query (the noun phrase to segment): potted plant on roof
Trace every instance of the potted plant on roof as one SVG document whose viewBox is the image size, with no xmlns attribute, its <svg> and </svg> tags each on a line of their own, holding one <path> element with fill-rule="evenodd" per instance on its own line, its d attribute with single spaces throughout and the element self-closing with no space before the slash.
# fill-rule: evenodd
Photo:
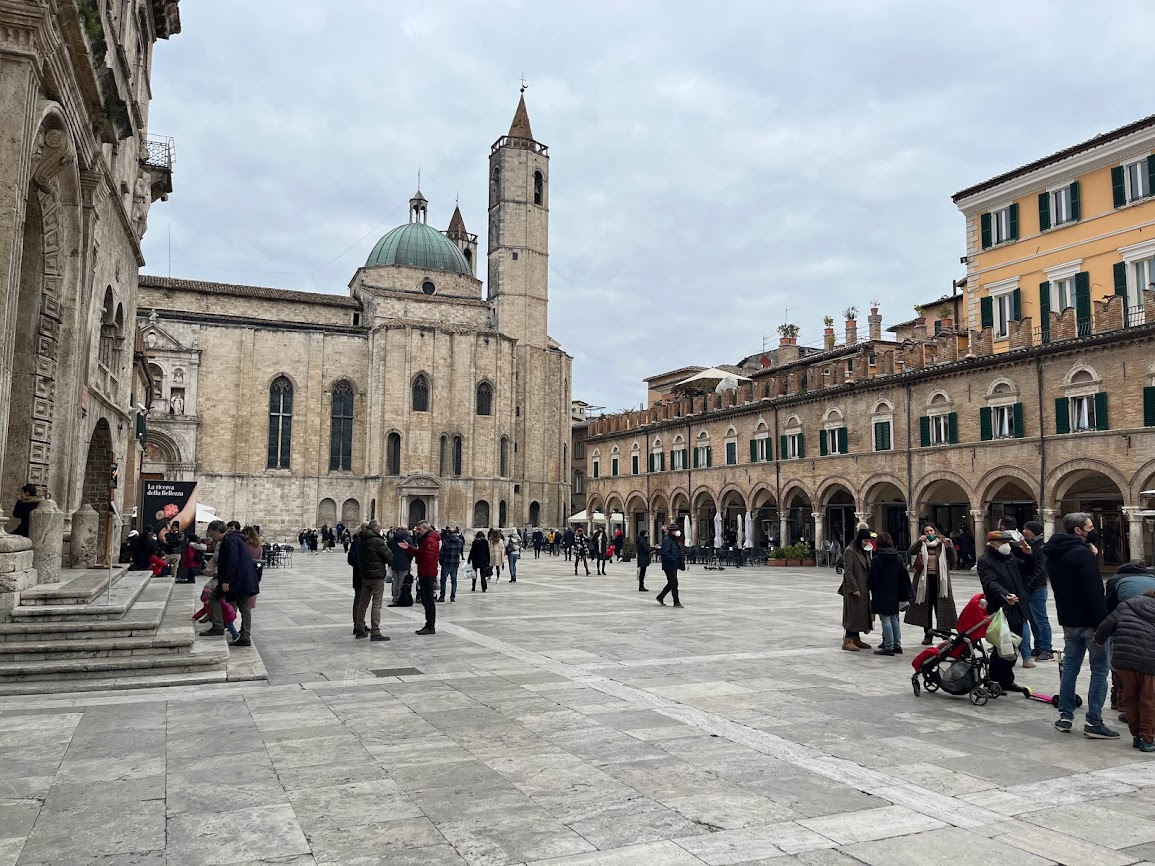
<svg viewBox="0 0 1155 866">
<path fill-rule="evenodd" d="M 953 306 L 945 303 L 939 308 L 939 317 L 941 321 L 941 328 L 944 330 L 952 330 L 954 327 Z"/>
<path fill-rule="evenodd" d="M 796 324 L 790 323 L 784 323 L 777 326 L 777 330 L 780 336 L 780 345 L 795 345 L 801 329 Z"/>
<path fill-rule="evenodd" d="M 834 321 L 832 316 L 824 316 L 824 345 L 827 350 L 833 349 L 835 344 L 835 332 L 833 327 Z"/>
<path fill-rule="evenodd" d="M 852 324 L 856 325 L 857 310 L 856 306 L 851 305 L 843 311 L 843 315 L 848 324 Z"/>
</svg>

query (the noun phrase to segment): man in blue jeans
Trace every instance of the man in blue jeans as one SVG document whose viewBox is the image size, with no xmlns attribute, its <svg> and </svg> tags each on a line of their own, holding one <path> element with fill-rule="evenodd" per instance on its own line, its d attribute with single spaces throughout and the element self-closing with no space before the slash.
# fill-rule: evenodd
<svg viewBox="0 0 1155 866">
<path fill-rule="evenodd" d="M 1076 700 L 1076 684 L 1085 655 L 1090 654 L 1091 677 L 1083 732 L 1085 737 L 1095 739 L 1117 739 L 1120 734 L 1103 724 L 1102 711 L 1108 690 L 1109 657 L 1107 648 L 1094 642 L 1094 631 L 1107 614 L 1103 579 L 1100 574 L 1095 553 L 1086 539 L 1094 529 L 1092 516 L 1081 511 L 1063 516 L 1064 532 L 1052 535 L 1043 548 L 1056 605 L 1058 620 L 1064 631 L 1064 650 L 1059 705 L 1060 717 L 1054 725 L 1059 732 L 1068 733 L 1072 730 Z"/>
<path fill-rule="evenodd" d="M 1045 541 L 1043 525 L 1037 521 L 1027 521 L 1023 527 L 1023 534 L 1035 555 L 1036 561 L 1036 571 L 1030 586 L 1031 591 L 1028 601 L 1029 617 L 1034 644 L 1033 649 L 1025 636 L 1021 648 L 1025 654 L 1031 654 L 1036 661 L 1053 661 L 1052 630 L 1047 611 L 1048 591 L 1048 578 L 1045 559 L 1042 555 L 1042 548 Z"/>
</svg>

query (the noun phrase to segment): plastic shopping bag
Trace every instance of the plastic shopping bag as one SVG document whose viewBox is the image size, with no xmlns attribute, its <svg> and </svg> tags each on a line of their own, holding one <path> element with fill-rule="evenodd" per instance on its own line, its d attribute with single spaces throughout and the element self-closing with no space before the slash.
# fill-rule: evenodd
<svg viewBox="0 0 1155 866">
<path fill-rule="evenodd" d="M 1006 620 L 1003 609 L 1000 609 L 995 613 L 987 630 L 986 637 L 987 641 L 993 645 L 999 656 L 1005 659 L 1014 659 L 1021 637 L 1013 632 Z"/>
</svg>

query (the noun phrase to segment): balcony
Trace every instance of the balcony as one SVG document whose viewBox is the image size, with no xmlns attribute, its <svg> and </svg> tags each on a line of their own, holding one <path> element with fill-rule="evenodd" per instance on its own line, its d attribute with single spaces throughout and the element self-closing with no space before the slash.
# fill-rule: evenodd
<svg viewBox="0 0 1155 866">
<path fill-rule="evenodd" d="M 172 168 L 174 160 L 174 141 L 172 137 L 162 136 L 147 136 L 141 155 L 141 164 L 148 171 L 152 178 L 152 200 L 165 199 L 172 191 Z"/>
</svg>

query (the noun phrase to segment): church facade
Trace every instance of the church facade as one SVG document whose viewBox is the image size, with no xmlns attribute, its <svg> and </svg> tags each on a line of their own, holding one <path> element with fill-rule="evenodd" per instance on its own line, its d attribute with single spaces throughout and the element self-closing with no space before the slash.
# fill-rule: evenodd
<svg viewBox="0 0 1155 866">
<path fill-rule="evenodd" d="M 375 518 L 388 525 L 426 520 L 463 527 L 561 525 L 569 502 L 571 358 L 547 335 L 549 150 L 534 139 L 523 98 L 508 133 L 493 143 L 489 159 L 488 281 L 485 290 L 477 274 L 478 245 L 457 208 L 445 232 L 428 224 L 429 204 L 419 190 L 409 202 L 409 221 L 385 234 L 350 280 L 348 296 L 140 276 L 138 315 L 155 387 L 142 470 L 145 477 L 199 481 L 198 499 L 223 515 L 260 526 L 271 538 L 291 538 L 302 527 Z"/>
</svg>

